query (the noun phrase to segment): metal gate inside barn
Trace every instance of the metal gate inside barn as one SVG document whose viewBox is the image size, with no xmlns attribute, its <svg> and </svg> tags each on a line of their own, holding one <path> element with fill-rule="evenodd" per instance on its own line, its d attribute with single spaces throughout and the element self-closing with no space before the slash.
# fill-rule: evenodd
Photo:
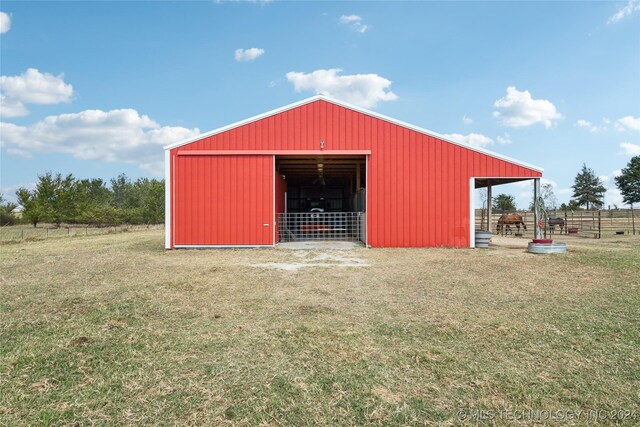
<svg viewBox="0 0 640 427">
<path fill-rule="evenodd" d="M 310 240 L 344 240 L 366 242 L 366 156 L 357 156 L 339 155 L 337 156 L 276 156 L 277 181 L 275 186 L 278 241 L 283 242 Z"/>
</svg>

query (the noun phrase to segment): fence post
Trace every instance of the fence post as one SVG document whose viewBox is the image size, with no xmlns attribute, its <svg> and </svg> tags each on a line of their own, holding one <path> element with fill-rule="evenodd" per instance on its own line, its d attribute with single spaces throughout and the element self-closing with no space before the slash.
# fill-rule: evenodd
<svg viewBox="0 0 640 427">
<path fill-rule="evenodd" d="M 601 210 L 598 210 L 598 239 L 602 238 L 601 237 Z"/>
<path fill-rule="evenodd" d="M 565 220 L 564 234 L 567 235 L 568 233 L 568 217 L 566 209 L 564 212 L 564 222 Z"/>
<path fill-rule="evenodd" d="M 636 233 L 635 226 L 635 222 L 634 215 L 633 204 L 631 204 L 631 210 L 632 226 L 632 230 L 634 237 Z"/>
</svg>

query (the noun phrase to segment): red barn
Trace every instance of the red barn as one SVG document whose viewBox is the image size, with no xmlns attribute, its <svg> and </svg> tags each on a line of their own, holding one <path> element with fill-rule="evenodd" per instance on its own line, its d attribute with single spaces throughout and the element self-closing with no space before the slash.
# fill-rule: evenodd
<svg viewBox="0 0 640 427">
<path fill-rule="evenodd" d="M 165 147 L 166 199 L 166 248 L 257 246 L 271 246 L 280 241 L 314 239 L 354 239 L 372 247 L 473 247 L 475 238 L 473 190 L 488 185 L 535 179 L 539 185 L 542 169 L 483 149 L 451 141 L 436 133 L 324 96 L 316 96 Z"/>
</svg>

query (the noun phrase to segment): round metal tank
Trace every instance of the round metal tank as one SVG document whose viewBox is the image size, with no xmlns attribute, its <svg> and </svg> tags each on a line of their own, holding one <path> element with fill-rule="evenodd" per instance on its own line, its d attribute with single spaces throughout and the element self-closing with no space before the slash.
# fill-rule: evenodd
<svg viewBox="0 0 640 427">
<path fill-rule="evenodd" d="M 491 240 L 492 234 L 490 231 L 480 230 L 476 230 L 475 233 L 475 247 L 478 248 L 484 248 L 482 249 L 488 248 L 489 244 Z"/>
<path fill-rule="evenodd" d="M 529 242 L 528 247 L 528 252 L 536 254 L 543 254 L 562 253 L 566 253 L 566 243 L 537 243 Z"/>
</svg>

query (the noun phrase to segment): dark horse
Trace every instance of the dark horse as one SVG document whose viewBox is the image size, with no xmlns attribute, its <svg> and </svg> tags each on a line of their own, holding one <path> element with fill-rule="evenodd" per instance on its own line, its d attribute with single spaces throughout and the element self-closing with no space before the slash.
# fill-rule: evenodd
<svg viewBox="0 0 640 427">
<path fill-rule="evenodd" d="M 549 218 L 548 221 L 548 225 L 551 233 L 553 233 L 556 225 L 560 227 L 561 234 L 564 229 L 565 225 L 565 223 L 564 219 L 560 217 L 555 217 L 557 218 Z"/>
<path fill-rule="evenodd" d="M 522 226 L 526 232 L 527 229 L 522 216 L 518 214 L 504 214 L 498 219 L 497 226 L 497 234 L 503 234 L 511 231 L 511 226 L 514 225 L 517 227 L 517 232 L 520 233 L 520 226 Z"/>
</svg>

